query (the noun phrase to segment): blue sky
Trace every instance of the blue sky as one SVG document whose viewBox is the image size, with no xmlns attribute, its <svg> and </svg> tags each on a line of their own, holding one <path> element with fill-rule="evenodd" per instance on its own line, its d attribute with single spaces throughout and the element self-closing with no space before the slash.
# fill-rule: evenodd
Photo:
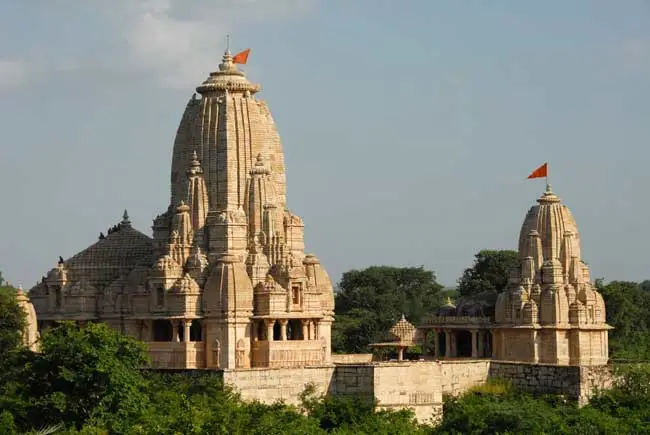
<svg viewBox="0 0 650 435">
<path fill-rule="evenodd" d="M 37 2 L 0 1 L 0 269 L 10 282 L 28 287 L 55 265 L 59 254 L 66 258 L 95 242 L 99 232 L 118 222 L 126 207 L 136 227 L 150 235 L 151 219 L 168 207 L 171 146 L 185 103 L 196 87 L 218 63 L 230 31 L 233 49 L 253 48 L 245 70 L 250 80 L 264 85 L 259 97 L 268 101 L 281 135 L 286 156 L 289 206 L 305 219 L 307 248 L 321 259 L 337 283 L 342 272 L 375 264 L 422 265 L 435 271 L 443 284 L 452 285 L 479 249 L 515 249 L 521 221 L 544 187 L 541 180 L 525 180 L 528 173 L 547 160 L 554 189 L 572 210 L 581 231 L 583 259 L 591 265 L 593 277 L 633 280 L 650 278 L 648 189 L 650 152 L 650 5 L 649 1 L 549 0 L 543 2 L 444 0 L 280 0 L 110 1 L 52 0 Z"/>
</svg>

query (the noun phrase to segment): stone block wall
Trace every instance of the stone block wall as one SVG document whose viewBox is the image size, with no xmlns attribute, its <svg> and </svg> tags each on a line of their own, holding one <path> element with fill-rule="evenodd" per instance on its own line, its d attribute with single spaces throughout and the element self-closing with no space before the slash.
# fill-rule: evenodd
<svg viewBox="0 0 650 435">
<path fill-rule="evenodd" d="M 463 393 L 475 386 L 484 384 L 488 378 L 491 361 L 486 359 L 484 360 L 456 360 L 440 361 L 440 378 L 442 394 L 458 395 Z"/>
<path fill-rule="evenodd" d="M 366 354 L 332 354 L 331 359 L 332 363 L 339 364 L 351 364 L 370 363 L 373 358 L 373 353 L 368 353 Z"/>
<path fill-rule="evenodd" d="M 510 362 L 500 362 L 494 361 L 490 363 L 489 378 L 497 378 L 509 381 L 517 388 L 535 394 L 564 394 L 571 398 L 578 399 L 580 396 L 580 368 L 576 366 L 562 366 L 546 364 L 537 364 Z"/>
<path fill-rule="evenodd" d="M 437 362 L 393 362 L 373 365 L 373 393 L 377 401 L 378 409 L 400 409 L 409 408 L 413 410 L 417 419 L 422 422 L 438 421 L 442 416 L 442 394 L 440 374 L 441 370 L 441 364 Z"/>
<path fill-rule="evenodd" d="M 582 405 L 586 403 L 596 388 L 607 388 L 611 383 L 611 372 L 607 366 L 581 367 L 494 361 L 485 360 L 410 361 L 332 365 L 297 368 L 258 368 L 239 370 L 224 370 L 223 380 L 240 392 L 244 400 L 256 400 L 269 404 L 281 400 L 293 405 L 300 405 L 300 395 L 310 383 L 314 385 L 318 394 L 340 395 L 355 394 L 376 398 L 379 409 L 398 409 L 409 408 L 414 411 L 417 419 L 422 422 L 436 421 L 442 417 L 443 394 L 459 395 L 475 386 L 484 384 L 490 378 L 501 378 L 512 382 L 515 387 L 536 394 L 563 394 L 578 401 Z"/>
<path fill-rule="evenodd" d="M 614 375 L 612 371 L 612 367 L 607 365 L 598 365 L 594 366 L 586 366 L 580 367 L 580 388 L 578 400 L 580 406 L 587 404 L 590 398 L 599 390 L 605 390 L 611 388 L 614 382 Z"/>
<path fill-rule="evenodd" d="M 472 387 L 486 382 L 490 362 L 486 360 L 466 360 L 464 361 L 412 361 L 352 364 L 297 368 L 266 368 L 224 371 L 224 382 L 230 385 L 240 392 L 244 400 L 257 400 L 267 404 L 282 400 L 289 404 L 298 405 L 300 395 L 308 384 L 314 385 L 318 393 L 337 395 L 356 394 L 376 398 L 379 408 L 399 409 L 408 408 L 412 409 L 420 421 L 438 420 L 442 415 L 442 393 L 459 394 Z"/>
<path fill-rule="evenodd" d="M 535 394 L 563 394 L 578 402 L 581 406 L 586 404 L 597 389 L 605 389 L 610 387 L 612 383 L 612 374 L 610 366 L 564 366 L 545 364 L 536 364 L 493 361 L 490 363 L 489 378 L 499 378 L 510 381 L 517 388 Z"/>
<path fill-rule="evenodd" d="M 367 364 L 360 364 L 356 365 L 346 365 L 336 366 L 333 376 L 331 387 L 329 391 L 330 394 L 344 395 L 355 394 L 372 397 L 374 393 L 374 374 L 375 366 Z"/>
<path fill-rule="evenodd" d="M 233 387 L 241 394 L 243 400 L 250 401 L 258 401 L 269 404 L 282 400 L 291 405 L 300 405 L 300 395 L 308 384 L 313 384 L 319 394 L 329 392 L 335 370 L 335 366 L 321 366 L 319 367 L 291 368 L 256 368 L 241 370 L 225 370 L 223 374 L 224 383 Z"/>
</svg>

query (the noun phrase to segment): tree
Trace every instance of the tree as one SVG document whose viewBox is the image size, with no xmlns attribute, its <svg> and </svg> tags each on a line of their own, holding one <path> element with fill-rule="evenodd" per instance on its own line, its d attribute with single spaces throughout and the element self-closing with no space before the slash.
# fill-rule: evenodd
<svg viewBox="0 0 650 435">
<path fill-rule="evenodd" d="M 646 361 L 650 360 L 650 293 L 637 283 L 624 281 L 612 281 L 606 284 L 599 278 L 596 282 L 596 287 L 603 297 L 606 305 L 606 314 L 607 322 L 615 328 L 610 334 L 610 349 L 612 358 L 630 360 L 641 360 Z"/>
<path fill-rule="evenodd" d="M 507 284 L 510 271 L 519 265 L 519 259 L 517 251 L 507 250 L 482 250 L 475 255 L 474 264 L 469 268 L 465 269 L 462 276 L 458 281 L 458 291 L 461 296 L 469 296 L 486 292 L 502 292 L 505 288 Z"/>
<path fill-rule="evenodd" d="M 416 324 L 428 313 L 439 307 L 442 301 L 440 292 L 443 288 L 436 280 L 435 273 L 420 267 L 408 267 L 400 268 L 385 266 L 375 266 L 362 270 L 352 270 L 343 274 L 335 300 L 336 321 L 333 328 L 333 351 L 351 353 L 369 351 L 368 344 L 381 340 L 391 327 L 405 314 L 410 322 Z"/>
<path fill-rule="evenodd" d="M 140 369 L 147 363 L 144 345 L 131 338 L 126 337 L 104 324 L 90 324 L 82 328 L 71 322 L 65 322 L 57 327 L 46 331 L 41 338 L 41 352 L 30 354 L 24 362 L 16 380 L 5 384 L 5 390 L 0 392 L 0 409 L 10 409 L 22 427 L 50 425 L 59 423 L 79 427 L 88 422 L 99 421 L 109 430 L 127 426 L 142 413 L 147 404 L 147 397 L 145 393 L 146 382 Z M 15 401 L 20 396 L 24 401 Z"/>
<path fill-rule="evenodd" d="M 22 346 L 22 332 L 26 325 L 26 313 L 18 304 L 16 296 L 16 289 L 8 286 L 0 286 L 0 370 L 2 367 L 2 361 L 14 350 Z"/>
</svg>

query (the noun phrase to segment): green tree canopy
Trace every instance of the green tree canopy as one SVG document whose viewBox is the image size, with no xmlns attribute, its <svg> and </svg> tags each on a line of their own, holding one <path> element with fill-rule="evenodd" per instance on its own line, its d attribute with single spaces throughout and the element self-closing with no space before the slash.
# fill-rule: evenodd
<svg viewBox="0 0 650 435">
<path fill-rule="evenodd" d="M 22 333 L 26 324 L 26 313 L 18 304 L 16 296 L 16 289 L 12 287 L 0 285 L 0 369 L 2 364 L 2 360 L 6 358 L 10 352 L 22 346 Z"/>
<path fill-rule="evenodd" d="M 471 268 L 466 268 L 458 282 L 458 291 L 461 296 L 469 296 L 486 292 L 500 292 L 504 290 L 507 284 L 510 271 L 519 264 L 518 255 L 517 251 L 507 250 L 482 250 L 475 255 L 474 263 Z"/>
<path fill-rule="evenodd" d="M 100 420 L 111 429 L 117 428 L 125 421 L 142 412 L 147 403 L 147 397 L 144 391 L 146 383 L 140 368 L 147 363 L 144 345 L 119 333 L 105 324 L 90 324 L 82 328 L 71 322 L 65 322 L 57 327 L 46 331 L 41 338 L 41 352 L 25 354 L 22 364 L 22 369 L 14 373 L 14 380 L 5 380 L 0 393 L 0 409 L 10 409 L 18 422 L 22 425 L 31 424 L 37 426 L 63 422 L 79 427 L 84 423 L 96 419 Z"/>
<path fill-rule="evenodd" d="M 650 293 L 639 284 L 635 282 L 621 281 L 612 281 L 606 284 L 600 278 L 596 283 L 596 287 L 603 297 L 606 305 L 606 314 L 607 322 L 616 329 L 609 332 L 610 357 L 616 359 L 650 361 Z"/>
<path fill-rule="evenodd" d="M 441 291 L 443 287 L 436 280 L 435 273 L 422 267 L 404 267 L 374 266 L 363 270 L 352 270 L 343 274 L 335 300 L 336 310 L 336 318 L 333 329 L 333 351 L 351 353 L 369 351 L 368 344 L 381 340 L 388 331 L 404 313 L 409 320 L 416 325 L 425 315 L 441 305 Z"/>
</svg>

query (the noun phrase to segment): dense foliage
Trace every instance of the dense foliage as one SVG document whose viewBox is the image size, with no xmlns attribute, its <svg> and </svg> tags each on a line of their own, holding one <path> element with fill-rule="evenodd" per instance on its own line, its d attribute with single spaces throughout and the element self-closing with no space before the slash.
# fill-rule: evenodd
<svg viewBox="0 0 650 435">
<path fill-rule="evenodd" d="M 606 284 L 601 279 L 596 281 L 596 285 L 599 291 L 603 296 L 606 304 L 607 322 L 616 328 L 610 332 L 609 338 L 610 342 L 610 358 L 617 360 L 634 361 L 650 361 L 650 292 L 647 281 L 640 283 L 621 281 L 612 281 Z"/>
<path fill-rule="evenodd" d="M 481 293 L 490 292 L 502 292 L 506 287 L 508 280 L 510 270 L 519 265 L 519 257 L 517 251 L 505 250 L 482 250 L 475 255 L 474 265 L 464 270 L 463 274 L 458 280 L 458 293 L 462 296 L 470 296 Z"/>
<path fill-rule="evenodd" d="M 332 335 L 333 351 L 347 353 L 368 352 L 370 343 L 382 341 L 390 328 L 405 314 L 410 321 L 416 324 L 428 313 L 442 303 L 441 292 L 443 288 L 436 280 L 434 272 L 420 267 L 410 267 L 400 268 L 384 266 L 375 266 L 362 270 L 354 270 L 344 273 L 335 299 L 336 309 L 336 319 L 334 323 Z"/>
<path fill-rule="evenodd" d="M 21 336 L 21 332 L 24 328 L 26 323 L 26 314 L 21 310 L 16 301 L 16 289 L 3 285 L 0 281 L 0 364 L 5 359 L 20 346 L 22 340 Z"/>
</svg>

